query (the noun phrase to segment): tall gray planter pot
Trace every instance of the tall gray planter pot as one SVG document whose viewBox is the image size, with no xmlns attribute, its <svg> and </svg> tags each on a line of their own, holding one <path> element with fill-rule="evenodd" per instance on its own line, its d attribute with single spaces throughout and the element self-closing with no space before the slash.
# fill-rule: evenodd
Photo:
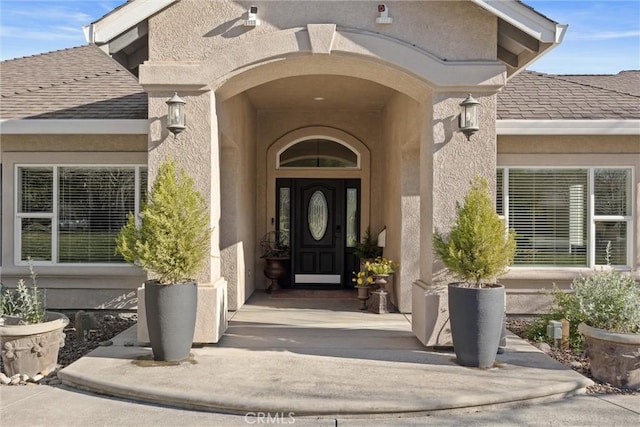
<svg viewBox="0 0 640 427">
<path fill-rule="evenodd" d="M 500 342 L 503 327 L 505 290 L 503 285 L 494 285 L 482 288 L 466 287 L 467 283 L 451 283 L 448 287 L 449 297 L 448 301 L 452 338 L 457 360 L 463 366 L 484 368 L 493 366 Z"/>
<path fill-rule="evenodd" d="M 188 357 L 193 341 L 197 308 L 197 284 L 193 282 L 167 285 L 162 285 L 155 281 L 145 281 L 145 305 L 149 338 L 153 352 L 154 360 L 174 362 L 183 360 Z"/>
</svg>

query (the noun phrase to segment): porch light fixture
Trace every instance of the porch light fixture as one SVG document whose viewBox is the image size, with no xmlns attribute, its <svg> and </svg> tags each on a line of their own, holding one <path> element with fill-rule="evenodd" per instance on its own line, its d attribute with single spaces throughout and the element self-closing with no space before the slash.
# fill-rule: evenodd
<svg viewBox="0 0 640 427">
<path fill-rule="evenodd" d="M 481 104 L 469 94 L 465 100 L 460 104 L 461 112 L 459 123 L 460 131 L 466 135 L 468 142 L 473 134 L 479 130 L 478 113 L 478 106 Z"/>
<path fill-rule="evenodd" d="M 244 22 L 244 26 L 247 27 L 255 27 L 261 24 L 260 20 L 257 18 L 258 8 L 258 7 L 254 5 L 251 5 L 247 13 L 247 18 Z"/>
<path fill-rule="evenodd" d="M 185 113 L 184 109 L 185 101 L 178 96 L 176 91 L 172 97 L 166 101 L 168 108 L 167 129 L 175 136 L 186 128 L 185 123 Z"/>
<path fill-rule="evenodd" d="M 379 4 L 378 7 L 378 11 L 380 14 L 378 18 L 376 18 L 376 23 L 379 24 L 390 24 L 394 21 L 393 20 L 389 15 L 389 10 L 386 4 Z"/>
</svg>

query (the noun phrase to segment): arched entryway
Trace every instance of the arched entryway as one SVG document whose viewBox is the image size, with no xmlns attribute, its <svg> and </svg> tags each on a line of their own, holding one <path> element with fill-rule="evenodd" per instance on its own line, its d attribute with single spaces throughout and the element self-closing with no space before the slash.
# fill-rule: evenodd
<svg viewBox="0 0 640 427">
<path fill-rule="evenodd" d="M 298 287 L 340 288 L 350 286 L 351 272 L 357 268 L 358 261 L 354 254 L 355 246 L 360 239 L 363 228 L 369 225 L 370 173 L 370 151 L 366 145 L 350 134 L 334 128 L 314 126 L 295 130 L 281 137 L 270 146 L 267 152 L 267 227 L 281 232 L 291 253 L 287 286 Z"/>
</svg>

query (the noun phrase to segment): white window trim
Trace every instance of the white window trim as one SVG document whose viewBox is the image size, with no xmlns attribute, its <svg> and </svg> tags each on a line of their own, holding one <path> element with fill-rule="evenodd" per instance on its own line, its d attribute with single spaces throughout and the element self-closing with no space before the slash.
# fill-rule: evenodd
<svg viewBox="0 0 640 427">
<path fill-rule="evenodd" d="M 131 168 L 135 170 L 134 187 L 135 196 L 134 205 L 136 218 L 140 211 L 140 199 L 141 193 L 140 189 L 141 169 L 149 167 L 145 164 L 93 164 L 78 163 L 52 164 L 30 163 L 16 163 L 14 167 L 14 266 L 28 266 L 30 262 L 21 260 L 22 250 L 22 239 L 21 228 L 22 218 L 51 218 L 51 245 L 51 261 L 34 260 L 30 263 L 35 266 L 83 267 L 98 267 L 121 268 L 129 263 L 124 262 L 115 263 L 57 263 L 58 255 L 58 191 L 58 169 L 66 167 L 81 168 Z M 18 213 L 20 192 L 19 183 L 19 168 L 53 168 L 53 204 L 51 213 Z"/>
<path fill-rule="evenodd" d="M 635 183 L 635 168 L 631 165 L 599 166 L 545 166 L 501 165 L 496 168 L 503 170 L 503 207 L 505 227 L 509 229 L 509 170 L 514 169 L 542 170 L 563 169 L 588 170 L 588 196 L 587 221 L 588 225 L 587 238 L 587 266 L 566 266 L 530 265 L 526 266 L 512 265 L 509 269 L 521 271 L 525 270 L 566 269 L 583 270 L 587 267 L 591 269 L 605 267 L 605 264 L 595 264 L 595 227 L 597 221 L 623 221 L 627 223 L 627 256 L 626 265 L 616 265 L 611 267 L 617 270 L 630 271 L 634 257 L 633 232 L 634 226 L 633 222 L 635 205 L 635 193 L 632 186 L 630 193 L 630 201 L 631 207 L 630 215 L 622 216 L 595 216 L 594 173 L 596 169 L 618 169 L 629 170 L 631 182 Z"/>
</svg>

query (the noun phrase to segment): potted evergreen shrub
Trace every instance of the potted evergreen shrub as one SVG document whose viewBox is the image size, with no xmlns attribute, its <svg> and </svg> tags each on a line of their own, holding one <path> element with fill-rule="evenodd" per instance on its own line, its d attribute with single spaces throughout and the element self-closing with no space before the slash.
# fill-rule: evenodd
<svg viewBox="0 0 640 427">
<path fill-rule="evenodd" d="M 370 228 L 369 226 L 366 230 L 364 238 L 361 242 L 356 243 L 354 251 L 354 255 L 360 259 L 362 263 L 373 260 L 378 257 L 382 255 L 382 248 L 377 246 L 377 241 L 371 235 Z"/>
<path fill-rule="evenodd" d="M 130 213 L 127 223 L 116 238 L 117 250 L 127 262 L 139 266 L 149 273 L 150 279 L 145 282 L 145 304 L 149 337 L 155 360 L 170 361 L 179 361 L 188 357 L 193 340 L 197 306 L 197 284 L 194 278 L 203 265 L 209 250 L 210 229 L 208 213 L 203 196 L 195 188 L 193 180 L 182 170 L 178 172 L 175 162 L 171 159 L 161 165 L 139 219 Z"/>
<path fill-rule="evenodd" d="M 28 287 L 22 279 L 18 281 L 16 289 L 4 288 L 0 291 L 0 340 L 2 348 L 2 354 L 3 368 L 6 375 L 10 377 L 17 374 L 23 374 L 32 377 L 40 373 L 46 375 L 54 370 L 57 364 L 59 349 L 65 345 L 65 335 L 63 331 L 70 321 L 64 314 L 45 310 L 45 296 L 43 291 L 38 288 L 36 275 L 30 262 L 29 264 L 32 286 Z"/>
<path fill-rule="evenodd" d="M 495 211 L 487 179 L 476 177 L 462 204 L 456 207 L 457 216 L 448 237 L 436 230 L 433 241 L 435 256 L 440 259 L 451 274 L 463 281 L 448 284 L 449 312 L 453 344 L 458 362 L 464 366 L 481 367 L 489 367 L 493 365 L 498 349 L 503 328 L 505 293 L 504 286 L 495 283 L 496 278 L 504 273 L 513 260 L 516 246 L 514 230 L 506 231 L 503 222 Z"/>
</svg>

